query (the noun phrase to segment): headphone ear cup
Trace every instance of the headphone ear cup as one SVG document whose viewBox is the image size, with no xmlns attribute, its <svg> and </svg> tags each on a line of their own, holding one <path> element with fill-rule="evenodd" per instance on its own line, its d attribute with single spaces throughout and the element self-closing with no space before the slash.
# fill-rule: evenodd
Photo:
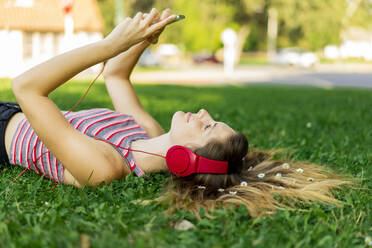
<svg viewBox="0 0 372 248">
<path fill-rule="evenodd" d="M 226 174 L 228 170 L 228 161 L 219 161 L 208 159 L 196 154 L 189 149 L 185 147 L 181 146 L 172 146 L 168 151 L 166 155 L 166 162 L 169 169 L 172 173 L 176 175 L 181 177 L 185 177 L 195 173 L 223 174 Z"/>
<path fill-rule="evenodd" d="M 166 162 L 169 169 L 172 173 L 178 176 L 184 177 L 189 175 L 193 173 L 192 162 L 192 158 L 190 155 L 190 151 L 192 154 L 192 151 L 185 147 L 181 146 L 172 146 L 168 151 L 166 155 Z"/>
</svg>

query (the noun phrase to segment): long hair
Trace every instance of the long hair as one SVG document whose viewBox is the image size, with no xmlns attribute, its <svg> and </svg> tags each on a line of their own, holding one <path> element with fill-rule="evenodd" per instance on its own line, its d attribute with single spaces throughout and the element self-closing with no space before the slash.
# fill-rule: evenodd
<svg viewBox="0 0 372 248">
<path fill-rule="evenodd" d="M 314 201 L 338 205 L 339 201 L 333 196 L 331 190 L 337 188 L 343 184 L 352 184 L 351 180 L 336 174 L 332 171 L 321 166 L 306 162 L 291 162 L 287 159 L 277 160 L 273 159 L 274 152 L 258 151 L 249 152 L 247 138 L 241 133 L 237 133 L 228 138 L 226 142 L 213 141 L 202 147 L 195 150 L 197 154 L 213 160 L 228 161 L 229 167 L 227 174 L 194 174 L 182 178 L 171 175 L 166 192 L 156 201 L 169 205 L 169 214 L 177 209 L 187 209 L 199 218 L 199 209 L 204 208 L 207 218 L 212 216 L 208 213 L 215 208 L 245 205 L 249 214 L 253 217 L 274 213 L 276 209 L 287 208 L 297 208 L 300 202 L 308 203 Z"/>
</svg>

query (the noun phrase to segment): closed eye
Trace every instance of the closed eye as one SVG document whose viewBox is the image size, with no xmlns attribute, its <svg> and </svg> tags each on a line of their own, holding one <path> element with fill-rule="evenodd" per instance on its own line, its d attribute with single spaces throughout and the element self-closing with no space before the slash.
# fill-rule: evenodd
<svg viewBox="0 0 372 248">
<path fill-rule="evenodd" d="M 209 128 L 210 126 L 211 128 L 211 124 L 209 124 L 205 126 L 204 129 L 205 130 Z"/>
<path fill-rule="evenodd" d="M 208 128 L 212 129 L 219 123 L 215 122 L 213 126 L 212 125 L 213 124 L 209 124 L 204 127 L 204 130 L 208 129 Z M 211 126 L 213 127 L 211 128 L 210 128 Z"/>
</svg>

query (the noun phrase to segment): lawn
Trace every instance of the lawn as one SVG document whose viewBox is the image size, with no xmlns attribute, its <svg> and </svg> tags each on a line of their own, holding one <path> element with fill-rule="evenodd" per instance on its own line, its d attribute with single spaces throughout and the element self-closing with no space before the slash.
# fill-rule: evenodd
<svg viewBox="0 0 372 248">
<path fill-rule="evenodd" d="M 360 186 L 367 189 L 343 189 L 335 192 L 337 198 L 343 202 L 343 208 L 315 203 L 299 211 L 282 210 L 269 217 L 252 219 L 243 207 L 233 210 L 218 210 L 213 213 L 214 219 L 204 218 L 200 221 L 186 211 L 179 211 L 169 216 L 162 214 L 166 207 L 153 204 L 145 206 L 136 204 L 133 200 L 153 199 L 161 194 L 166 174 L 155 174 L 145 178 L 130 176 L 124 181 L 117 181 L 105 187 L 77 189 L 71 186 L 58 185 L 56 189 L 49 191 L 54 183 L 31 172 L 25 173 L 14 185 L 10 182 L 23 170 L 17 167 L 2 170 L 0 176 L 0 247 L 80 247 L 81 237 L 93 247 L 299 247 L 366 247 L 365 238 L 372 235 L 372 120 L 372 91 L 363 89 L 323 89 L 306 87 L 264 86 L 255 85 L 245 86 L 193 87 L 160 85 L 134 85 L 144 106 L 167 131 L 173 113 L 177 110 L 196 111 L 202 108 L 209 110 L 212 116 L 249 136 L 250 148 L 270 149 L 279 148 L 294 148 L 293 160 L 306 160 L 324 165 L 349 176 L 366 178 Z M 88 82 L 72 82 L 55 91 L 51 96 L 61 109 L 68 109 L 75 104 L 88 86 Z M 103 82 L 97 82 L 79 108 L 112 107 Z M 9 81 L 0 79 L 0 100 L 14 100 Z M 174 224 L 185 219 L 193 223 L 195 228 L 184 231 L 174 230 Z"/>
</svg>

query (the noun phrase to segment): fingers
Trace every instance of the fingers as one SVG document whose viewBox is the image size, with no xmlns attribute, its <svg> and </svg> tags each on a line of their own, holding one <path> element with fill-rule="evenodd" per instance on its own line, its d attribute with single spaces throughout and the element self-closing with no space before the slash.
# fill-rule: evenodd
<svg viewBox="0 0 372 248">
<path fill-rule="evenodd" d="M 147 26 L 150 26 L 154 18 L 159 15 L 159 14 L 156 8 L 153 8 L 149 14 L 148 14 L 144 20 L 144 24 Z"/>
<path fill-rule="evenodd" d="M 166 9 L 162 12 L 160 20 L 163 20 L 171 15 L 171 10 L 168 8 Z"/>
<path fill-rule="evenodd" d="M 154 24 L 148 29 L 148 33 L 150 34 L 165 27 L 168 24 L 177 18 L 177 15 L 172 15 L 166 18 L 167 19 L 162 20 L 159 22 Z"/>
<path fill-rule="evenodd" d="M 167 9 L 163 10 L 161 16 L 157 15 L 157 16 L 153 18 L 152 24 L 153 24 L 160 21 L 160 20 L 164 20 L 165 19 L 171 15 L 171 11 L 168 7 Z M 142 15 L 142 19 L 146 19 L 146 17 L 150 14 L 145 13 Z"/>
<path fill-rule="evenodd" d="M 139 12 L 134 16 L 133 21 L 137 23 L 141 21 L 142 19 L 143 13 L 141 12 Z"/>
</svg>

